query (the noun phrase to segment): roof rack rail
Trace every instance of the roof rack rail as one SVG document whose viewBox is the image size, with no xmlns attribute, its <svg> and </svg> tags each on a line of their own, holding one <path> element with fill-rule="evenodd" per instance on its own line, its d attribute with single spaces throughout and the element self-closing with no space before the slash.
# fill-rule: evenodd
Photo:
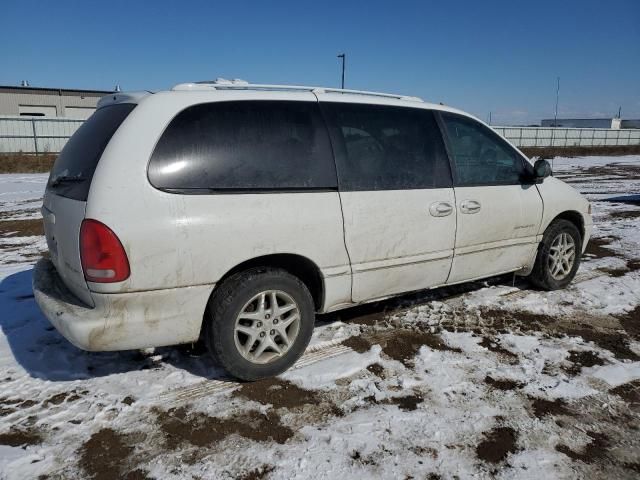
<svg viewBox="0 0 640 480">
<path fill-rule="evenodd" d="M 174 86 L 171 90 L 176 91 L 220 90 L 260 90 L 283 91 L 308 91 L 316 93 L 335 93 L 360 95 L 382 97 L 410 101 L 423 102 L 422 98 L 412 96 L 366 91 L 314 86 L 283 85 L 261 84 L 251 84 L 241 80 L 231 80 L 219 79 L 215 81 L 206 81 L 191 83 L 183 83 Z"/>
</svg>

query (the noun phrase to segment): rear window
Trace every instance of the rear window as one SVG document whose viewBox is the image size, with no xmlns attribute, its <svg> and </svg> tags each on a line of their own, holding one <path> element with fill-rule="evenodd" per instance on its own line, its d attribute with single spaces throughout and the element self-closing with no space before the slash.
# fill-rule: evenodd
<svg viewBox="0 0 640 480">
<path fill-rule="evenodd" d="M 220 102 L 195 105 L 184 110 L 173 119 L 159 140 L 151 159 L 148 174 L 150 182 L 157 188 L 182 193 L 253 191 L 283 191 L 317 189 L 337 189 L 337 182 L 329 137 L 316 102 L 274 101 L 273 100 Z"/>
<path fill-rule="evenodd" d="M 65 145 L 55 162 L 50 175 L 47 187 L 59 195 L 76 200 L 86 201 L 92 178 L 101 156 L 113 135 L 131 111 L 135 108 L 135 104 L 118 104 L 104 107 L 97 110 L 88 118 Z"/>
</svg>

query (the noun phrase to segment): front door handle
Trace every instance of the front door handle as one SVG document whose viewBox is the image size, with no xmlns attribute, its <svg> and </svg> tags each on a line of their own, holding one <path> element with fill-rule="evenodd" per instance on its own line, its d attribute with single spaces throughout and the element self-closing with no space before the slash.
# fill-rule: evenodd
<svg viewBox="0 0 640 480">
<path fill-rule="evenodd" d="M 474 200 L 464 200 L 460 205 L 460 209 L 461 213 L 468 214 L 474 214 L 480 211 L 481 209 L 481 204 L 478 202 Z"/>
<path fill-rule="evenodd" d="M 429 210 L 430 214 L 435 217 L 442 217 L 450 215 L 453 211 L 453 207 L 450 203 L 441 201 L 440 202 L 436 202 L 430 205 Z"/>
</svg>

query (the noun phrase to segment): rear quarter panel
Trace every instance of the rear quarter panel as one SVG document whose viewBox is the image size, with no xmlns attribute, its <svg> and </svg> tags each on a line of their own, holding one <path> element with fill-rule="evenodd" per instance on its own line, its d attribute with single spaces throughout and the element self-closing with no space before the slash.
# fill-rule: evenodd
<svg viewBox="0 0 640 480">
<path fill-rule="evenodd" d="M 185 195 L 168 193 L 155 189 L 147 179 L 148 162 L 159 137 L 175 114 L 190 105 L 214 101 L 211 95 L 204 92 L 163 92 L 144 98 L 115 134 L 104 153 L 94 176 L 87 203 L 86 216 L 104 222 L 118 235 L 127 253 L 131 268 L 131 278 L 116 284 L 89 284 L 93 291 L 107 293 L 163 289 L 194 285 L 213 284 L 236 265 L 255 257 L 275 253 L 290 253 L 305 256 L 321 268 L 323 275 L 335 278 L 342 277 L 346 292 L 336 293 L 335 303 L 350 301 L 350 269 L 344 242 L 340 202 L 337 192 L 258 194 Z M 315 97 L 308 92 L 294 94 L 279 92 L 216 92 L 215 100 L 260 99 L 286 100 L 297 99 L 315 101 Z"/>
</svg>

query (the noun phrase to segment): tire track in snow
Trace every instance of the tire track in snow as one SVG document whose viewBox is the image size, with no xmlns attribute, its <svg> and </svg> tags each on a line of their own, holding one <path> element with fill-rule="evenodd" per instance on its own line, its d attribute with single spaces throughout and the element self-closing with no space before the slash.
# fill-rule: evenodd
<svg viewBox="0 0 640 480">
<path fill-rule="evenodd" d="M 159 395 L 158 399 L 161 404 L 173 406 L 187 402 L 196 399 L 208 396 L 228 393 L 240 387 L 241 383 L 232 379 L 226 380 L 221 379 L 219 380 L 206 380 L 192 386 L 170 390 Z M 347 338 L 333 340 L 319 343 L 308 347 L 303 356 L 290 368 L 295 370 L 309 366 L 321 361 L 328 359 L 354 351 L 341 343 Z"/>
<path fill-rule="evenodd" d="M 606 275 L 601 272 L 593 271 L 588 271 L 577 274 L 574 279 L 571 283 L 573 285 L 585 282 Z M 524 288 L 526 289 L 514 290 L 503 293 L 499 297 L 507 297 L 511 299 L 519 299 L 523 298 L 532 293 L 536 293 L 536 291 Z"/>
<path fill-rule="evenodd" d="M 159 395 L 158 400 L 162 405 L 175 406 L 186 403 L 192 400 L 209 396 L 232 392 L 243 384 L 232 379 L 226 380 L 221 379 L 219 380 L 206 380 L 192 386 L 170 390 Z M 355 351 L 342 343 L 349 337 L 345 337 L 316 344 L 308 347 L 303 356 L 292 366 L 290 370 L 298 370 L 322 361 Z M 379 342 L 383 342 L 394 336 L 396 332 L 392 330 L 366 335 L 366 338 L 373 344 Z"/>
</svg>

